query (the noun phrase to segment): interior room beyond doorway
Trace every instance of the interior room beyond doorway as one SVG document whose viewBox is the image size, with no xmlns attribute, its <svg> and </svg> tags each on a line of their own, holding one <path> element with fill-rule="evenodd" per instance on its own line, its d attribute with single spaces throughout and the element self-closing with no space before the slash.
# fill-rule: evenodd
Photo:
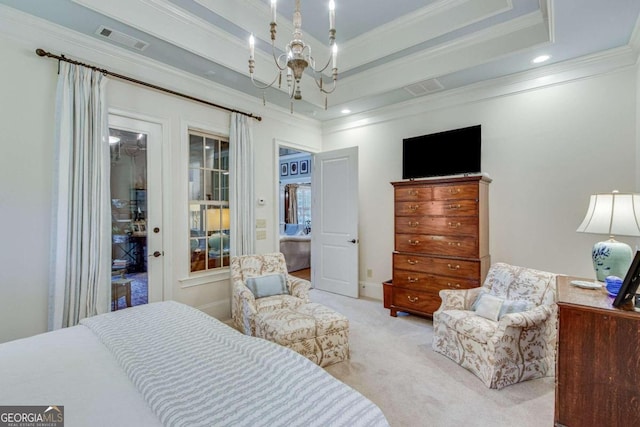
<svg viewBox="0 0 640 427">
<path fill-rule="evenodd" d="M 295 276 L 310 279 L 311 275 L 311 243 L 312 229 L 311 206 L 311 154 L 293 149 L 280 146 L 279 151 L 279 243 L 280 252 L 284 254 L 287 265 L 287 270 Z"/>
</svg>

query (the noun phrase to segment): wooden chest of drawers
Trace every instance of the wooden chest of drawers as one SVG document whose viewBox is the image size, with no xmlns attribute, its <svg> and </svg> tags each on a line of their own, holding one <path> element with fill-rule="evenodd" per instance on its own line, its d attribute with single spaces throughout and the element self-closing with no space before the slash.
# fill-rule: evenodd
<svg viewBox="0 0 640 427">
<path fill-rule="evenodd" d="M 466 177 L 429 179 L 416 181 L 394 182 L 395 206 L 395 249 L 393 255 L 393 278 L 388 292 L 385 292 L 385 307 L 389 307 L 391 316 L 396 316 L 398 310 L 428 316 L 439 308 L 441 301 L 438 294 L 441 289 L 465 289 L 481 286 L 490 264 L 488 244 L 488 186 L 491 180 L 483 176 Z"/>
<path fill-rule="evenodd" d="M 613 298 L 608 295 L 605 289 L 582 289 L 569 284 L 574 279 L 590 281 L 594 279 L 560 276 L 557 281 L 558 311 L 558 341 L 556 362 L 555 421 L 554 425 L 558 427 L 591 426 L 636 426 L 640 424 L 640 313 L 612 306 Z"/>
</svg>

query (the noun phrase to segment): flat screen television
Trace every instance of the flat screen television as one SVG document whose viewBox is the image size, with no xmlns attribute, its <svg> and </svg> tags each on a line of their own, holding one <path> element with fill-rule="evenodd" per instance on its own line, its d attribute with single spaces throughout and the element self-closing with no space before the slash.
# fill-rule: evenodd
<svg viewBox="0 0 640 427">
<path fill-rule="evenodd" d="M 403 154 L 402 169 L 403 179 L 412 179 L 428 177 L 477 173 L 481 173 L 481 125 L 467 127 L 431 134 L 403 139 Z"/>
</svg>

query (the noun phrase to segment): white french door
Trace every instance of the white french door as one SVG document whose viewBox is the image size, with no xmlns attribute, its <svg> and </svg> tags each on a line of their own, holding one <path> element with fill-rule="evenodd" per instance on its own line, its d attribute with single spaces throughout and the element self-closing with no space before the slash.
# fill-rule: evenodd
<svg viewBox="0 0 640 427">
<path fill-rule="evenodd" d="M 358 147 L 344 149 L 316 154 L 313 157 L 312 216 L 314 224 L 313 228 L 311 249 L 312 271 L 312 281 L 315 288 L 355 298 L 358 297 L 358 171 Z"/>
<path fill-rule="evenodd" d="M 111 161 L 112 273 L 112 310 L 125 307 L 163 300 L 164 270 L 161 185 L 162 181 L 162 125 L 115 114 L 109 114 L 109 125 Z"/>
</svg>

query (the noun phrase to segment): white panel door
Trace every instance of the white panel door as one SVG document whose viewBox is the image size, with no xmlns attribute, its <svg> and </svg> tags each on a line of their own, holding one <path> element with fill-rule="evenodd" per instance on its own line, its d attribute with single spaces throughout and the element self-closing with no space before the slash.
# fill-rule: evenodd
<svg viewBox="0 0 640 427">
<path fill-rule="evenodd" d="M 140 287 L 139 292 L 132 291 L 133 297 L 132 305 L 163 300 L 164 280 L 164 266 L 162 212 L 162 126 L 159 124 L 113 114 L 109 114 L 110 135 L 115 134 L 122 136 L 120 140 L 110 145 L 111 156 L 112 246 L 113 269 L 117 274 L 115 258 L 124 263 L 123 278 L 133 279 L 132 288 Z M 121 304 L 125 301 L 116 301 L 115 304 Z"/>
<path fill-rule="evenodd" d="M 313 221 L 312 234 L 312 281 L 315 288 L 351 297 L 358 298 L 358 147 L 349 148 L 313 155 L 312 216 Z"/>
</svg>

